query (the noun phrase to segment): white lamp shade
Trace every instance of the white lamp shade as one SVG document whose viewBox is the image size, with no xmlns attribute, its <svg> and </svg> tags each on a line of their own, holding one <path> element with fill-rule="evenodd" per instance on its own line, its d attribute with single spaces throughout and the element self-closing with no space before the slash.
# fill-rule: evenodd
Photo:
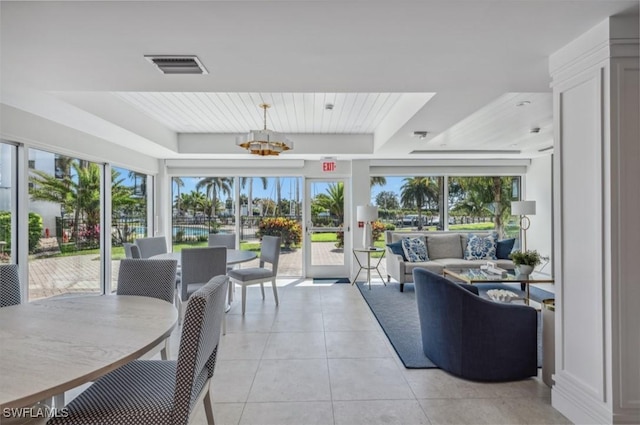
<svg viewBox="0 0 640 425">
<path fill-rule="evenodd" d="M 378 216 L 378 209 L 376 206 L 368 205 L 362 206 L 357 206 L 357 210 L 356 214 L 357 218 L 357 221 L 362 222 L 371 222 L 377 220 Z"/>
<path fill-rule="evenodd" d="M 512 201 L 511 204 L 511 211 L 512 215 L 536 215 L 536 201 Z"/>
</svg>

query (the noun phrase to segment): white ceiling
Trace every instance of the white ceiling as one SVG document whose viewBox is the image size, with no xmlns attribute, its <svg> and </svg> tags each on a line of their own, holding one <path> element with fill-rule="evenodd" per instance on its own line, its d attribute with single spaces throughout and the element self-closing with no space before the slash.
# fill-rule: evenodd
<svg viewBox="0 0 640 425">
<path fill-rule="evenodd" d="M 3 103 L 160 158 L 247 157 L 235 145 L 233 134 L 261 127 L 261 101 L 274 104 L 269 113 L 268 128 L 290 134 L 296 149 L 282 156 L 297 158 L 332 155 L 342 158 L 417 158 L 434 156 L 471 157 L 484 151 L 483 157 L 531 157 L 552 144 L 552 112 L 547 57 L 609 16 L 638 11 L 638 0 L 460 0 L 282 1 L 240 1 L 0 2 L 0 89 Z M 143 56 L 160 55 L 197 55 L 210 73 L 206 75 L 162 75 Z M 413 137 L 414 131 L 429 131 L 425 140 Z M 514 106 L 523 99 L 532 102 L 526 107 Z M 333 111 L 323 109 L 328 101 L 336 105 Z M 538 126 L 540 133 L 529 132 Z"/>
<path fill-rule="evenodd" d="M 291 133 L 359 134 L 374 133 L 377 124 L 388 114 L 402 94 L 398 93 L 241 93 L 115 92 L 115 96 L 126 101 L 139 110 L 177 133 L 242 133 L 252 129 L 263 129 L 264 110 L 258 105 L 266 103 L 271 106 L 267 111 L 267 127 L 278 132 Z"/>
</svg>

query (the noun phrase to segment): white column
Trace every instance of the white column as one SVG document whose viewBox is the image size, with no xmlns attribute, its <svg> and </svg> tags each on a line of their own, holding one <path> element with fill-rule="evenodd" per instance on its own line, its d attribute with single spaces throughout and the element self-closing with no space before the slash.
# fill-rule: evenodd
<svg viewBox="0 0 640 425">
<path fill-rule="evenodd" d="M 638 282 L 637 264 L 640 257 L 640 111 L 638 15 L 608 19 L 590 30 L 550 57 L 554 107 L 555 152 L 554 159 L 554 239 L 556 292 L 556 370 L 552 398 L 552 405 L 575 423 L 640 423 L 640 286 Z"/>
</svg>

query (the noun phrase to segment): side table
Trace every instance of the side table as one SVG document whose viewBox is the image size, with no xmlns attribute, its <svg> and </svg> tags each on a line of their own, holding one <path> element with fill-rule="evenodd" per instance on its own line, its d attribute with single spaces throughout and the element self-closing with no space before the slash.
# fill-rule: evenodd
<svg viewBox="0 0 640 425">
<path fill-rule="evenodd" d="M 355 277 L 351 283 L 353 285 L 356 281 L 359 275 L 362 270 L 367 270 L 367 281 L 370 290 L 371 288 L 371 270 L 376 270 L 382 281 L 386 287 L 385 281 L 380 272 L 378 268 L 385 254 L 385 249 L 379 248 L 360 248 L 358 249 L 353 249 L 353 253 L 359 268 L 358 272 Z M 382 253 L 382 255 L 378 258 L 376 263 L 372 266 L 371 255 L 373 253 Z M 358 253 L 362 253 L 366 254 L 366 265 L 363 265 L 358 257 Z"/>
</svg>

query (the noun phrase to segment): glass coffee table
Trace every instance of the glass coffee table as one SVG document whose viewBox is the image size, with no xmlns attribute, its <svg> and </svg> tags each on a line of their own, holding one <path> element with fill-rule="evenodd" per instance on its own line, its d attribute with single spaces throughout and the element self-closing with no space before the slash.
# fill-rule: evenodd
<svg viewBox="0 0 640 425">
<path fill-rule="evenodd" d="M 554 283 L 554 280 L 543 275 L 533 273 L 529 275 L 517 275 L 514 270 L 508 270 L 506 274 L 496 274 L 477 268 L 471 269 L 443 269 L 444 276 L 459 280 L 469 284 L 482 283 L 520 283 L 525 285 L 526 289 L 526 294 L 525 303 L 529 305 L 530 297 L 530 284 L 541 283 Z"/>
</svg>

